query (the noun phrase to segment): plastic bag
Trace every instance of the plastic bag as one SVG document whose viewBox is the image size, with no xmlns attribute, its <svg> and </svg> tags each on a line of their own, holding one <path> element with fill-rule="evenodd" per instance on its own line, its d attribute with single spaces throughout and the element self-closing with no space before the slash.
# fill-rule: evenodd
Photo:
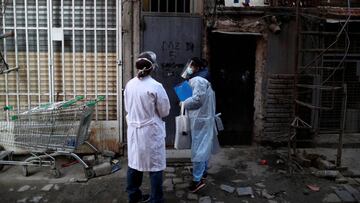
<svg viewBox="0 0 360 203">
<path fill-rule="evenodd" d="M 182 104 L 181 107 L 180 115 L 175 118 L 176 125 L 175 138 L 174 148 L 177 149 L 190 149 L 191 147 L 191 134 L 190 123 L 188 115 L 185 113 L 184 104 Z"/>
<path fill-rule="evenodd" d="M 221 115 L 221 113 L 219 113 L 215 115 L 215 120 L 216 126 L 218 131 L 223 131 L 224 129 L 223 123 L 220 117 Z"/>
</svg>

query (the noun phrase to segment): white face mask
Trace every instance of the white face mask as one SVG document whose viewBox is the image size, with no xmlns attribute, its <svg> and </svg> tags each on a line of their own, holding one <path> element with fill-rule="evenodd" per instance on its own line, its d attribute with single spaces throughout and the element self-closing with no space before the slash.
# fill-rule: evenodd
<svg viewBox="0 0 360 203">
<path fill-rule="evenodd" d="M 191 67 L 187 67 L 186 71 L 188 75 L 192 75 L 193 73 L 193 69 Z"/>
</svg>

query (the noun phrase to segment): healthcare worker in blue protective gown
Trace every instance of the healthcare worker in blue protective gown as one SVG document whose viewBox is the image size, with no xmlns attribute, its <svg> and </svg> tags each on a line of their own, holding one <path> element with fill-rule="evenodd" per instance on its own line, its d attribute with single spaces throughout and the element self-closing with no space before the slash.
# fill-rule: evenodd
<svg viewBox="0 0 360 203">
<path fill-rule="evenodd" d="M 156 55 L 152 52 L 142 52 L 136 61 L 136 68 L 139 70 L 137 76 L 129 81 L 126 86 L 124 93 L 125 110 L 127 113 L 126 119 L 128 126 L 127 133 L 128 157 L 127 190 L 130 203 L 140 202 L 163 203 L 163 190 L 162 186 L 163 180 L 163 171 L 166 167 L 165 139 L 166 135 L 165 126 L 165 122 L 161 119 L 169 114 L 170 106 L 169 100 L 166 92 L 162 85 L 149 75 L 156 65 Z M 143 195 L 140 189 L 142 182 L 143 172 L 149 172 L 151 187 L 151 195 Z"/>
<path fill-rule="evenodd" d="M 220 148 L 217 136 L 218 133 L 216 128 L 215 119 L 215 94 L 209 81 L 204 76 L 208 74 L 199 74 L 203 67 L 202 61 L 198 58 L 192 58 L 190 65 L 185 69 L 186 73 L 181 75 L 186 76 L 194 94 L 183 102 L 184 106 L 188 113 L 191 129 L 192 142 L 191 149 L 191 158 L 193 165 L 193 180 L 189 188 L 190 192 L 196 192 L 205 186 L 205 179 L 207 175 L 206 171 L 208 162 L 212 153 L 216 153 Z"/>
</svg>

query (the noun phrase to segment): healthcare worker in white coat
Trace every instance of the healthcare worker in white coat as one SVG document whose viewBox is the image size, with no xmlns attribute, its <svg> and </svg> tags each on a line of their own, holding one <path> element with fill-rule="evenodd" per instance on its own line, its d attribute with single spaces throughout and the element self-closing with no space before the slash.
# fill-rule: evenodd
<svg viewBox="0 0 360 203">
<path fill-rule="evenodd" d="M 193 164 L 193 180 L 189 188 L 190 191 L 194 193 L 196 192 L 205 186 L 205 179 L 207 175 L 206 171 L 208 162 L 212 153 L 218 152 L 220 148 L 217 136 L 218 133 L 215 122 L 215 94 L 209 81 L 199 73 L 202 69 L 202 61 L 198 58 L 192 58 L 190 65 L 185 69 L 186 73 L 181 75 L 186 75 L 193 92 L 192 96 L 187 99 L 183 102 L 184 108 L 187 110 L 190 122 L 190 126 L 192 139 L 191 152 L 191 160 Z"/>
<path fill-rule="evenodd" d="M 161 119 L 169 115 L 170 107 L 170 103 L 166 92 L 162 85 L 153 79 L 150 75 L 156 64 L 156 57 L 155 53 L 149 51 L 141 53 L 136 61 L 136 68 L 139 70 L 137 76 L 129 81 L 126 86 L 124 93 L 125 109 L 127 113 L 126 119 L 128 124 L 127 135 L 128 157 L 127 188 L 129 203 L 142 202 L 147 202 L 160 203 L 164 202 L 162 185 L 163 181 L 163 171 L 166 167 L 165 140 L 166 133 L 165 128 L 165 122 Z M 144 195 L 140 189 L 142 182 L 143 172 L 149 172 L 151 187 L 151 195 Z"/>
</svg>

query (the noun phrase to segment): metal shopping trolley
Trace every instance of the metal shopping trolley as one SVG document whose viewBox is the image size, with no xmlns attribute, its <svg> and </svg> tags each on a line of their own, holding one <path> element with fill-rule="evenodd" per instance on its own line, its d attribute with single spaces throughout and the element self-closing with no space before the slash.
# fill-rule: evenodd
<svg viewBox="0 0 360 203">
<path fill-rule="evenodd" d="M 23 176 L 29 175 L 28 166 L 42 166 L 50 167 L 52 172 L 55 177 L 60 177 L 60 172 L 56 167 L 56 156 L 70 156 L 74 158 L 83 165 L 86 178 L 92 178 L 95 174 L 91 167 L 82 160 L 74 151 L 81 145 L 85 143 L 93 150 L 98 153 L 97 149 L 87 141 L 89 137 L 88 133 L 92 118 L 94 108 L 98 102 L 104 100 L 104 97 L 99 97 L 95 100 L 78 104 L 82 97 L 78 97 L 74 99 L 66 102 L 41 105 L 28 111 L 18 114 L 8 115 L 8 120 L 0 122 L 0 145 L 25 149 L 30 152 L 31 156 L 23 161 L 16 161 L 12 160 L 13 151 L 0 151 L 0 170 L 6 165 L 19 165 L 23 167 Z M 5 110 L 11 110 L 11 107 L 6 107 Z"/>
</svg>

